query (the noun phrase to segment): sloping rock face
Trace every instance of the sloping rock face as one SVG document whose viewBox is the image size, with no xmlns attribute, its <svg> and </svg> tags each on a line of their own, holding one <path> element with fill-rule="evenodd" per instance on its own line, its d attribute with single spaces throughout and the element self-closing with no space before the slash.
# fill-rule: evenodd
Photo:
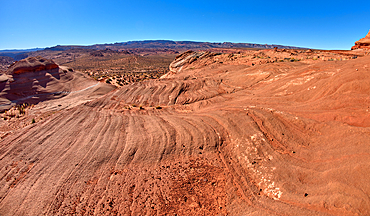
<svg viewBox="0 0 370 216">
<path fill-rule="evenodd" d="M 170 67 L 170 71 L 177 72 L 179 69 L 180 71 L 182 66 L 188 65 L 199 59 L 203 59 L 217 55 L 216 53 L 212 53 L 207 51 L 201 52 L 197 52 L 189 50 L 177 56 L 174 61 L 170 64 L 169 69 Z"/>
<path fill-rule="evenodd" d="M 73 90 L 75 83 L 70 81 L 76 80 L 76 78 L 81 76 L 69 69 L 63 69 L 51 60 L 40 57 L 30 57 L 16 62 L 9 67 L 7 71 L 0 76 L 0 111 L 4 111 L 17 104 L 27 103 L 31 104 L 46 100 L 54 99 L 62 97 L 66 95 Z M 94 80 L 85 80 L 84 84 L 80 83 L 82 86 L 90 84 L 94 84 Z"/>
<path fill-rule="evenodd" d="M 59 69 L 58 65 L 54 63 L 54 61 L 43 58 L 39 56 L 37 57 L 31 57 L 18 61 L 10 66 L 7 71 L 7 74 L 12 74 L 31 73 L 29 72 L 34 73 L 42 71 L 52 70 L 55 69 Z"/>
<path fill-rule="evenodd" d="M 207 51 L 201 52 L 197 52 L 190 50 L 187 51 L 178 55 L 173 62 L 169 65 L 170 72 L 162 76 L 161 78 L 169 78 L 173 75 L 179 73 L 183 68 L 200 59 L 206 59 L 213 56 L 218 55 L 217 53 L 212 53 Z"/>
<path fill-rule="evenodd" d="M 202 53 L 188 53 L 178 57 L 172 66 L 174 73 L 167 79 L 145 81 L 125 86 L 102 97 L 69 109 L 59 111 L 47 120 L 14 132 L 0 140 L 0 215 L 269 215 L 370 215 L 370 144 L 370 77 L 369 56 L 343 61 L 280 62 L 250 66 L 230 55 L 207 57 L 201 58 Z"/>
<path fill-rule="evenodd" d="M 369 32 L 366 36 L 366 37 L 363 38 L 356 42 L 355 41 L 355 45 L 350 49 L 352 50 L 359 49 L 363 49 L 370 50 L 370 29 Z"/>
</svg>

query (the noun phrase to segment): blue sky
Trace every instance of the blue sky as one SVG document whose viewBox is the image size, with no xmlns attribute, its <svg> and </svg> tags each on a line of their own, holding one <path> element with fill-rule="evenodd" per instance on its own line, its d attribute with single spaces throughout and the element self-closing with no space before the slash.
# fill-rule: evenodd
<svg viewBox="0 0 370 216">
<path fill-rule="evenodd" d="M 15 49 L 41 47 L 48 47 L 58 45 L 82 45 L 121 42 L 134 40 L 157 39 L 182 40 L 218 42 L 237 42 L 287 45 L 325 49 L 350 49 L 354 42 L 367 34 L 370 28 L 370 1 L 318 1 L 314 0 L 308 1 L 203 1 L 199 0 L 171 1 L 166 0 L 156 1 L 137 0 L 133 1 L 92 0 L 0 0 L 0 49 Z"/>
</svg>

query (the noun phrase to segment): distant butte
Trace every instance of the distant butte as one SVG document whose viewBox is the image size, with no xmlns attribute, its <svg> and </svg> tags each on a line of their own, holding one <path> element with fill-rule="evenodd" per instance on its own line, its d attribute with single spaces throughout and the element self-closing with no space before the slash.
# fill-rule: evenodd
<svg viewBox="0 0 370 216">
<path fill-rule="evenodd" d="M 355 41 L 355 45 L 351 48 L 351 50 L 360 49 L 369 49 L 370 51 L 370 31 L 369 29 L 369 33 L 363 38 L 356 42 Z"/>
</svg>

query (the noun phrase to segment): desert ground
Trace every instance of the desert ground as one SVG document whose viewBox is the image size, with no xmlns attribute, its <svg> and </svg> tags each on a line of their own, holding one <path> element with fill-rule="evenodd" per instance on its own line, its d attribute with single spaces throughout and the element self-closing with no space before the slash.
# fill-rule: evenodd
<svg viewBox="0 0 370 216">
<path fill-rule="evenodd" d="M 222 48 L 174 53 L 161 52 L 152 57 L 107 50 L 92 56 L 90 51 L 76 59 L 60 51 L 59 58 L 31 56 L 12 65 L 0 76 L 2 112 L 0 123 L 0 215 L 370 215 L 370 51 L 363 47 L 356 47 L 352 50 L 332 51 L 301 49 L 248 49 Z M 140 78 L 130 80 L 128 74 L 143 71 Z M 30 88 L 34 92 L 19 95 L 20 88 L 23 92 Z M 62 62 L 63 58 L 72 58 L 71 62 Z M 102 58 L 100 63 L 91 58 Z M 149 71 L 158 71 L 150 77 Z"/>
</svg>

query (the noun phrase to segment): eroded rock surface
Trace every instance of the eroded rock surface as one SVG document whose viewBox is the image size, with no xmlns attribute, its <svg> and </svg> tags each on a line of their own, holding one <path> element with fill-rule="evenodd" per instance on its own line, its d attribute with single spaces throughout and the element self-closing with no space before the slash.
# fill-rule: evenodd
<svg viewBox="0 0 370 216">
<path fill-rule="evenodd" d="M 52 61 L 39 56 L 37 57 L 30 57 L 16 62 L 9 67 L 6 73 L 10 75 L 25 73 L 34 73 L 47 70 L 59 69 L 59 66 Z"/>
<path fill-rule="evenodd" d="M 69 109 L 61 110 L 49 118 L 9 134 L 0 140 L 0 215 L 252 215 L 370 215 L 370 186 L 369 181 L 370 141 L 370 70 L 369 66 L 370 56 L 351 58 L 354 54 L 349 53 L 341 54 L 312 51 L 308 53 L 277 50 L 249 52 L 224 54 L 188 52 L 178 57 L 171 66 L 171 74 L 159 80 L 150 80 L 125 86 L 102 97 Z M 293 57 L 302 61 L 291 61 Z"/>
<path fill-rule="evenodd" d="M 65 96 L 74 91 L 77 91 L 97 83 L 94 79 L 89 78 L 78 72 L 73 72 L 73 70 L 69 68 L 62 68 L 52 61 L 41 57 L 30 57 L 14 63 L 8 68 L 6 72 L 0 75 L 0 111 L 4 111 L 17 104 L 28 103 L 32 104 L 47 100 L 59 98 Z"/>
<path fill-rule="evenodd" d="M 356 42 L 355 41 L 355 45 L 351 48 L 352 50 L 359 49 L 363 49 L 370 50 L 370 31 L 369 29 L 369 33 L 363 38 Z"/>
</svg>

